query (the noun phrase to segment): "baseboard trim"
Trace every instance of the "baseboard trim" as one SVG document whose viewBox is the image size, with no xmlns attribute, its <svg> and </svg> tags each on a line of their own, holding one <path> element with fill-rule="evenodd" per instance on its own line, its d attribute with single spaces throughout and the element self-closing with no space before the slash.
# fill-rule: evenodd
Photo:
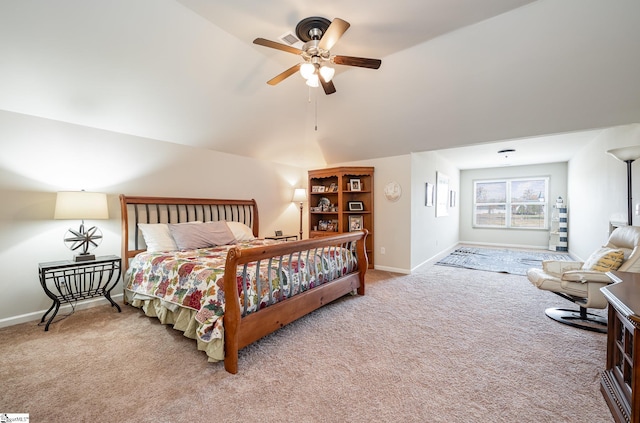
<svg viewBox="0 0 640 423">
<path fill-rule="evenodd" d="M 417 271 L 420 267 L 434 263 L 445 257 L 455 250 L 461 244 L 457 243 L 444 250 L 425 260 L 421 263 L 411 269 L 411 272 Z"/>
<path fill-rule="evenodd" d="M 511 248 L 531 250 L 537 250 L 550 251 L 547 246 L 538 246 L 515 244 L 494 243 L 480 242 L 460 241 L 457 246 L 468 245 L 474 245 L 491 247 L 498 248 Z"/>
<path fill-rule="evenodd" d="M 411 271 L 407 269 L 399 268 L 384 266 L 374 265 L 374 269 L 376 270 L 392 272 L 392 273 L 411 274 Z"/>
<path fill-rule="evenodd" d="M 47 310 L 43 310 L 2 319 L 0 319 L 0 328 L 34 321 L 39 322 L 42 317 Z M 76 310 L 81 310 L 103 305 L 110 304 L 105 298 L 101 297 L 78 302 L 74 305 Z M 70 313 L 72 310 L 72 305 L 66 304 L 61 306 L 58 315 Z M 112 295 L 112 299 L 117 302 L 122 302 L 123 294 Z"/>
</svg>

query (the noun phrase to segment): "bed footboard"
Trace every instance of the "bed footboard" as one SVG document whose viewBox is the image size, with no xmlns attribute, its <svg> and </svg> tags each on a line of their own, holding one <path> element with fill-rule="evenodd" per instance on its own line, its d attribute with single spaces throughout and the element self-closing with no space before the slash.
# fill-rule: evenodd
<svg viewBox="0 0 640 423">
<path fill-rule="evenodd" d="M 234 248 L 229 251 L 226 261 L 224 280 L 225 302 L 224 327 L 225 369 L 234 375 L 238 369 L 238 351 L 244 347 L 309 313 L 355 290 L 360 296 L 365 294 L 365 275 L 368 264 L 365 248 L 365 241 L 368 231 L 362 231 L 281 244 L 272 246 L 243 249 Z M 350 248 L 355 242 L 355 252 L 358 264 L 348 273 L 303 292 L 299 293 L 273 305 L 243 317 L 238 293 L 237 272 L 238 266 L 279 257 L 288 256 L 305 251 L 333 248 Z"/>
</svg>

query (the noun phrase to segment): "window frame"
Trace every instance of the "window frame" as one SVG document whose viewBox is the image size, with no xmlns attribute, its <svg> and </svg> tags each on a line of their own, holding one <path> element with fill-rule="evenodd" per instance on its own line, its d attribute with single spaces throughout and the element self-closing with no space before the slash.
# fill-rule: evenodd
<svg viewBox="0 0 640 423">
<path fill-rule="evenodd" d="M 532 177 L 503 178 L 485 179 L 473 180 L 472 227 L 484 229 L 535 230 L 549 230 L 550 226 L 549 205 L 549 192 L 550 176 L 536 176 Z M 543 222 L 543 227 L 517 226 L 513 226 L 513 206 L 524 205 L 524 206 L 534 204 L 542 204 Z M 513 201 L 512 196 L 512 184 L 527 181 L 544 181 L 544 190 L 543 199 L 537 203 L 522 201 Z M 498 184 L 505 183 L 505 202 L 478 202 L 477 191 L 479 184 L 488 184 L 491 183 Z M 486 224 L 478 223 L 478 206 L 489 206 L 504 207 L 504 224 Z"/>
</svg>

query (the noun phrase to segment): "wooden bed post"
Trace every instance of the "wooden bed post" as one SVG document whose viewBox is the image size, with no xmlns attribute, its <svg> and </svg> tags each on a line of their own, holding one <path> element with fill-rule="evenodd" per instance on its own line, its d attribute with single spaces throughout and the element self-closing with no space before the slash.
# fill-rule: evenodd
<svg viewBox="0 0 640 423">
<path fill-rule="evenodd" d="M 224 350 L 225 354 L 224 363 L 225 368 L 229 373 L 236 374 L 238 370 L 238 353 L 239 349 L 238 340 L 239 328 L 241 321 L 241 315 L 238 292 L 237 281 L 237 262 L 242 253 L 239 248 L 235 247 L 229 250 L 226 260 L 224 278 L 223 282 L 225 299 L 225 311 L 223 319 L 224 335 Z"/>
<path fill-rule="evenodd" d="M 253 222 L 252 227 L 253 233 L 256 238 L 259 238 L 259 219 L 257 203 L 255 199 L 250 199 L 253 203 L 252 208 L 252 214 Z"/>
<path fill-rule="evenodd" d="M 121 214 L 121 228 L 122 232 L 121 243 L 122 274 L 123 280 L 123 284 L 124 286 L 124 276 L 129 266 L 128 249 L 129 230 L 128 225 L 128 213 L 126 201 L 126 197 L 121 193 L 119 197 L 120 202 Z M 125 291 L 123 286 L 123 304 L 127 305 L 128 304 Z"/>
<path fill-rule="evenodd" d="M 366 252 L 366 238 L 368 234 L 368 230 L 363 228 L 364 235 L 361 241 L 357 242 L 356 251 L 358 262 L 358 266 L 360 286 L 358 287 L 357 292 L 360 295 L 365 295 L 365 275 L 368 268 L 368 258 Z"/>
</svg>

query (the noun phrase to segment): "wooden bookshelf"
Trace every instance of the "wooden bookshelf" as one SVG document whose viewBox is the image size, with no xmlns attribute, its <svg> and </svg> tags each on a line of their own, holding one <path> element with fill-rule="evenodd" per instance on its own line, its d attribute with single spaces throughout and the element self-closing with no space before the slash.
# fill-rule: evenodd
<svg viewBox="0 0 640 423">
<path fill-rule="evenodd" d="M 373 199 L 374 187 L 374 167 L 336 167 L 308 171 L 309 179 L 309 234 L 310 238 L 330 235 L 360 229 L 367 229 L 369 233 L 366 243 L 366 247 L 370 269 L 374 266 L 373 256 L 374 236 L 374 203 Z"/>
</svg>

